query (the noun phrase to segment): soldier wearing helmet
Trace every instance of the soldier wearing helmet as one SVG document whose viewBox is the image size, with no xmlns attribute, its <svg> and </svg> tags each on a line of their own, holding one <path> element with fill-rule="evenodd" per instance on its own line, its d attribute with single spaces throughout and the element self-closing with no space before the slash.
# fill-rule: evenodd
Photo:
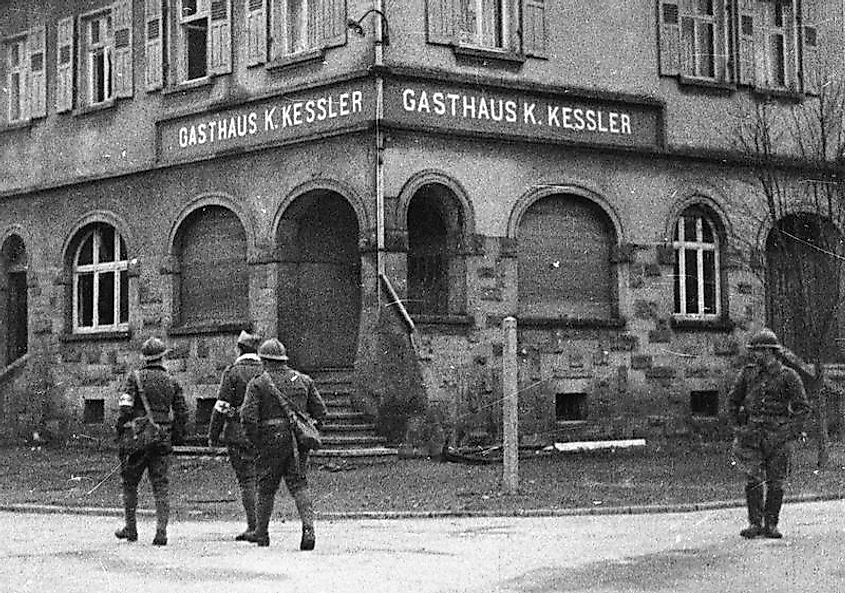
<svg viewBox="0 0 845 593">
<path fill-rule="evenodd" d="M 167 528 L 169 517 L 168 468 L 172 444 L 179 444 L 183 439 L 188 413 L 181 386 L 177 380 L 169 375 L 163 361 L 168 349 L 160 339 L 153 337 L 142 343 L 141 352 L 144 363 L 140 369 L 128 376 L 124 391 L 119 398 L 119 412 L 117 424 L 118 442 L 123 431 L 128 429 L 127 422 L 146 414 L 145 398 L 155 422 L 170 429 L 170 439 L 143 450 L 130 452 L 121 448 L 119 452 L 120 457 L 125 521 L 124 527 L 115 532 L 117 538 L 135 542 L 138 536 L 136 523 L 137 489 L 144 472 L 147 471 L 155 501 L 157 525 L 153 545 L 167 545 Z"/>
<path fill-rule="evenodd" d="M 242 424 L 258 450 L 257 468 L 258 472 L 258 501 L 256 511 L 257 530 L 250 540 L 261 546 L 269 546 L 268 527 L 273 508 L 275 495 L 283 479 L 296 504 L 302 525 L 301 550 L 313 550 L 315 545 L 314 514 L 306 473 L 308 451 L 298 447 L 292 434 L 288 414 L 294 408 L 311 416 L 319 425 L 326 416 L 326 407 L 311 378 L 289 367 L 286 349 L 279 340 L 269 339 L 259 347 L 258 354 L 264 364 L 265 372 L 250 381 L 241 411 Z"/>
<path fill-rule="evenodd" d="M 783 366 L 778 357 L 781 347 L 777 337 L 771 330 L 764 328 L 754 334 L 748 342 L 747 348 L 752 360 L 741 372 L 728 396 L 730 413 L 735 424 L 734 455 L 746 478 L 745 490 L 749 525 L 739 533 L 743 538 L 751 539 L 761 536 L 769 538 L 782 538 L 777 528 L 784 494 L 783 483 L 788 471 L 792 442 L 801 431 L 803 422 L 810 409 L 801 379 L 793 369 Z"/>
<path fill-rule="evenodd" d="M 236 476 L 241 493 L 242 503 L 246 513 L 247 530 L 235 537 L 235 541 L 249 541 L 256 528 L 256 463 L 257 452 L 247 437 L 240 420 L 240 408 L 243 403 L 249 381 L 263 372 L 263 366 L 257 354 L 259 343 L 258 336 L 242 330 L 236 342 L 239 354 L 234 363 L 224 370 L 209 425 L 208 440 L 209 446 L 218 446 L 222 441 L 227 447 L 228 458 Z"/>
</svg>

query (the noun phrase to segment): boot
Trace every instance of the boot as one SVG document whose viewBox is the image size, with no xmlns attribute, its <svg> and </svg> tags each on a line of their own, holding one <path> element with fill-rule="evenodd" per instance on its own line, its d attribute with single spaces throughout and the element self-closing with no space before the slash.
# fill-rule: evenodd
<svg viewBox="0 0 845 593">
<path fill-rule="evenodd" d="M 762 519 L 763 495 L 763 484 L 754 482 L 747 482 L 745 488 L 746 499 L 748 514 L 749 526 L 740 531 L 740 535 L 747 539 L 753 539 L 763 534 Z"/>
<path fill-rule="evenodd" d="M 152 543 L 157 546 L 163 546 L 167 545 L 167 528 L 169 517 L 169 501 L 165 499 L 155 501 L 157 523 L 155 536 Z"/>
<path fill-rule="evenodd" d="M 236 541 L 253 541 L 256 528 L 256 507 L 255 482 L 244 482 L 241 486 L 242 501 L 244 509 L 246 513 L 247 523 L 247 527 L 246 531 L 234 537 Z"/>
<path fill-rule="evenodd" d="M 115 536 L 119 539 L 125 539 L 130 542 L 137 541 L 138 537 L 137 532 L 136 517 L 137 493 L 124 488 L 123 495 L 125 522 L 125 526 L 115 532 Z"/>
<path fill-rule="evenodd" d="M 261 547 L 265 547 L 269 546 L 269 524 L 273 509 L 274 503 L 274 493 L 267 494 L 259 493 L 256 508 L 256 527 L 251 539 L 247 539 L 244 541 L 251 541 Z"/>
<path fill-rule="evenodd" d="M 782 487 L 778 485 L 769 487 L 766 495 L 765 508 L 765 519 L 764 536 L 773 539 L 779 539 L 783 537 L 777 528 L 781 508 L 784 494 Z"/>
<path fill-rule="evenodd" d="M 313 550 L 315 546 L 314 515 L 313 506 L 310 492 L 307 487 L 300 489 L 293 495 L 302 524 L 302 536 L 300 544 L 300 550 L 307 551 Z"/>
</svg>

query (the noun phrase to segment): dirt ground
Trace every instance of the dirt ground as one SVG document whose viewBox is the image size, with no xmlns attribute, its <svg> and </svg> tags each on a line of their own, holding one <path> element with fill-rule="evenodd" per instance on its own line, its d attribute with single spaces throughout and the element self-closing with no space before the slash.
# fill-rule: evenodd
<svg viewBox="0 0 845 593">
<path fill-rule="evenodd" d="M 632 451 L 555 454 L 522 452 L 519 468 L 519 494 L 501 494 L 502 464 L 472 465 L 423 459 L 399 459 L 377 463 L 342 462 L 313 459 L 309 474 L 319 513 L 325 516 L 362 512 L 463 512 L 486 511 L 509 513 L 519 510 L 686 504 L 741 499 L 743 478 L 732 463 L 729 442 L 698 444 L 685 441 L 666 441 Z M 26 503 L 90 507 L 121 507 L 120 486 L 116 451 L 80 447 L 24 447 L 0 449 L 0 504 Z M 181 518 L 237 519 L 242 514 L 236 480 L 226 457 L 179 457 L 172 458 L 170 475 L 175 514 Z M 816 469 L 814 444 L 797 446 L 787 489 L 787 497 L 810 496 L 845 497 L 845 445 L 833 444 L 830 464 L 823 472 Z M 295 517 L 295 509 L 288 497 L 278 496 L 276 513 L 283 517 Z M 141 484 L 140 508 L 154 508 L 147 478 Z"/>
</svg>

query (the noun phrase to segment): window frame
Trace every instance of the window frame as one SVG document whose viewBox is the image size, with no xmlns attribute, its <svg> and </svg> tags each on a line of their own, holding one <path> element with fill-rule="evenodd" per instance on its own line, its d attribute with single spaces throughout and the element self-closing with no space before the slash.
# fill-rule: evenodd
<svg viewBox="0 0 845 593">
<path fill-rule="evenodd" d="M 673 298 L 676 302 L 673 306 L 673 318 L 684 320 L 716 320 L 722 317 L 721 246 L 721 239 L 718 228 L 709 214 L 702 209 L 693 206 L 684 210 L 676 221 L 672 244 L 675 255 L 675 274 L 673 290 Z M 689 251 L 695 253 L 696 267 L 695 271 L 697 296 L 696 301 L 698 313 L 687 312 L 687 284 L 681 280 L 687 277 L 686 255 Z M 713 296 L 714 301 L 712 314 L 707 312 L 706 292 L 705 288 L 707 276 L 704 258 L 704 252 L 713 252 L 713 265 L 712 276 L 714 285 Z M 685 236 L 685 220 L 695 217 L 696 238 L 690 242 Z M 704 241 L 704 224 L 708 225 L 713 242 Z"/>
<path fill-rule="evenodd" d="M 512 52 L 510 34 L 513 26 L 511 22 L 512 4 L 511 0 L 460 0 L 460 9 L 461 15 L 458 19 L 458 43 L 463 47 L 495 52 Z M 498 14 L 497 30 L 492 33 L 494 37 L 498 35 L 501 40 L 501 45 L 489 44 L 485 43 L 485 30 L 484 26 L 488 19 L 487 10 L 493 13 L 491 19 L 496 22 L 496 11 Z M 469 15 L 464 7 L 475 4 L 475 26 L 473 31 L 468 31 L 467 22 Z M 464 35 L 469 35 L 473 39 L 465 39 Z M 493 3 L 491 8 L 485 7 L 489 3 Z"/>
<path fill-rule="evenodd" d="M 688 14 L 679 14 L 680 24 L 682 54 L 681 67 L 685 76 L 707 80 L 719 81 L 716 53 L 718 40 L 724 37 L 724 33 L 719 26 L 716 17 L 716 11 L 723 6 L 720 0 L 710 0 L 710 14 L 699 12 L 700 5 L 697 1 L 693 3 L 693 11 Z M 700 28 L 710 27 L 710 46 L 705 52 L 699 47 L 700 39 Z M 704 74 L 700 72 L 702 64 L 700 60 L 703 55 L 708 60 L 706 66 L 709 70 L 710 74 Z M 687 39 L 687 31 L 684 23 L 692 23 L 692 39 Z M 691 40 L 692 46 L 691 56 L 687 54 L 688 44 Z"/>
<path fill-rule="evenodd" d="M 129 297 L 129 259 L 126 244 L 118 229 L 106 223 L 100 223 L 80 232 L 78 243 L 74 250 L 71 273 L 72 277 L 71 289 L 72 293 L 72 334 L 94 334 L 125 331 L 129 329 L 130 306 Z M 114 273 L 113 288 L 114 295 L 112 324 L 100 324 L 99 315 L 99 276 L 104 273 Z M 80 325 L 80 305 L 79 282 L 82 274 L 93 274 L 93 281 L 91 309 L 92 313 L 92 325 L 87 326 Z M 114 234 L 114 260 L 99 262 L 100 247 L 103 241 L 103 232 L 107 229 Z M 82 250 L 90 237 L 92 241 L 92 259 L 90 264 L 78 264 Z M 125 294 L 127 299 L 126 320 L 121 320 L 123 286 L 122 285 L 124 271 L 126 282 Z M 126 259 L 120 259 L 121 252 L 126 252 Z"/>
<path fill-rule="evenodd" d="M 193 14 L 185 15 L 184 0 L 177 0 L 176 4 L 177 26 L 179 39 L 177 46 L 179 68 L 178 83 L 183 84 L 196 83 L 207 79 L 211 76 L 209 44 L 211 12 L 210 7 L 210 1 L 194 0 L 195 10 Z M 188 32 L 198 21 L 205 21 L 205 71 L 203 75 L 193 78 L 189 78 L 190 64 L 190 42 Z"/>
<path fill-rule="evenodd" d="M 6 122 L 10 125 L 23 124 L 30 120 L 28 113 L 29 99 L 29 88 L 28 81 L 29 75 L 28 54 L 28 35 L 24 34 L 5 40 L 7 74 L 6 79 L 6 84 L 9 91 L 9 98 L 6 110 Z M 12 88 L 17 88 L 17 105 L 19 112 L 19 117 L 12 118 L 13 100 Z M 12 60 L 15 47 L 18 51 L 18 66 L 13 66 Z M 19 74 L 19 83 L 13 86 L 12 79 L 15 74 Z"/>
<path fill-rule="evenodd" d="M 756 8 L 757 16 L 760 26 L 760 48 L 757 52 L 758 65 L 757 67 L 763 88 L 787 91 L 797 90 L 799 76 L 798 53 L 798 45 L 799 41 L 795 35 L 798 28 L 798 10 L 793 0 L 758 0 Z M 774 71 L 772 42 L 774 38 L 781 38 L 780 59 L 781 72 Z M 782 83 L 779 78 L 779 74 L 783 76 Z M 780 8 L 782 13 L 777 14 Z M 776 23 L 779 17 L 780 24 Z"/>
<path fill-rule="evenodd" d="M 87 14 L 82 18 L 83 26 L 83 35 L 81 52 L 84 56 L 83 60 L 87 79 L 83 104 L 90 107 L 100 107 L 112 104 L 115 99 L 115 83 L 114 79 L 115 71 L 114 20 L 110 6 L 108 9 Z M 103 53 L 103 68 L 105 72 L 103 76 L 103 89 L 95 88 L 95 56 Z M 106 22 L 106 36 L 103 40 L 101 32 L 99 41 L 93 41 L 93 32 L 92 27 L 94 22 Z M 95 100 L 101 89 L 103 96 L 102 100 Z"/>
</svg>

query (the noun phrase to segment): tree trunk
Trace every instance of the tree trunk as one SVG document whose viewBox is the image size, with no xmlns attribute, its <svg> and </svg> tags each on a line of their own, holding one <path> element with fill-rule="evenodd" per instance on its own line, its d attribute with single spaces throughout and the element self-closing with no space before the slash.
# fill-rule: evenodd
<svg viewBox="0 0 845 593">
<path fill-rule="evenodd" d="M 825 376 L 823 364 L 818 359 L 815 363 L 816 378 L 812 383 L 812 392 L 811 401 L 815 401 L 815 406 L 817 422 L 817 433 L 816 437 L 817 447 L 817 469 L 824 469 L 827 465 L 829 461 L 829 443 L 827 390 L 824 387 Z"/>
</svg>

